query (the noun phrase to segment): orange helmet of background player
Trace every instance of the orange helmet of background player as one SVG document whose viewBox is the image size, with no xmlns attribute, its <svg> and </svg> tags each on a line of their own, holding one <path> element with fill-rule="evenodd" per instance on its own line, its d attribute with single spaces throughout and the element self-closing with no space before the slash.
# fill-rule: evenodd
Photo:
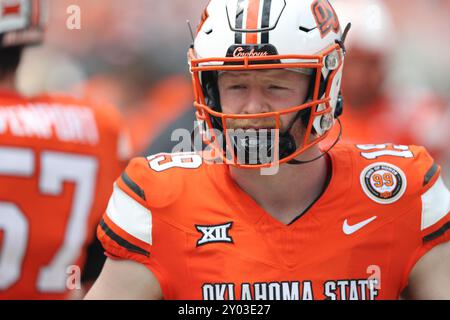
<svg viewBox="0 0 450 320">
<path fill-rule="evenodd" d="M 9 1 L 0 1 L 0 48 L 28 45 L 33 45 L 41 43 L 43 40 L 46 22 L 46 5 L 45 0 L 9 0 Z"/>
</svg>

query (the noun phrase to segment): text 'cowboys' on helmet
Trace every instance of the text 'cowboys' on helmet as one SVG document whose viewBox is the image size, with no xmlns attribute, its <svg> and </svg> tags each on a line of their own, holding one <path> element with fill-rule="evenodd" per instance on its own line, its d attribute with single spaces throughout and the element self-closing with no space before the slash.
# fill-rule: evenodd
<svg viewBox="0 0 450 320">
<path fill-rule="evenodd" d="M 226 163 L 240 167 L 257 168 L 266 167 L 275 163 L 291 162 L 302 153 L 325 138 L 342 111 L 342 101 L 340 90 L 345 51 L 343 42 L 345 37 L 336 14 L 328 0 L 211 0 L 203 13 L 194 42 L 188 53 L 188 58 L 194 85 L 196 116 L 204 127 L 203 138 L 207 144 L 212 145 Z M 269 69 L 284 69 L 303 73 L 310 77 L 310 87 L 303 103 L 296 106 L 287 106 L 281 111 L 252 114 L 228 114 L 223 112 L 218 87 L 218 77 L 222 72 L 233 71 L 266 70 Z M 254 142 L 246 140 L 246 147 L 259 144 L 268 147 L 270 156 L 269 161 L 252 163 L 238 160 L 235 154 L 238 149 L 227 125 L 228 119 L 255 120 L 270 119 L 274 130 L 279 133 L 275 136 L 268 134 L 270 142 L 261 143 L 261 137 L 266 135 L 257 135 Z M 294 138 L 291 131 L 295 121 L 303 124 L 304 132 L 301 139 Z M 281 125 L 282 116 L 295 115 L 294 120 L 287 128 Z M 219 139 L 218 134 L 222 134 L 226 139 Z"/>
</svg>

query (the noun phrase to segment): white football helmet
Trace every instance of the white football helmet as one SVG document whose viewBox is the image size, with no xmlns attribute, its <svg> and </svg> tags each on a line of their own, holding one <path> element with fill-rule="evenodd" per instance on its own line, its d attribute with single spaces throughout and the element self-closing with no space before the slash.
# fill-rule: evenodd
<svg viewBox="0 0 450 320">
<path fill-rule="evenodd" d="M 46 11 L 45 0 L 0 0 L 0 48 L 16 46 L 39 44 L 43 39 L 46 20 Z"/>
<path fill-rule="evenodd" d="M 188 58 L 194 86 L 196 114 L 197 118 L 205 127 L 203 137 L 206 143 L 213 145 L 227 163 L 240 167 L 252 168 L 265 167 L 278 163 L 296 163 L 295 157 L 324 139 L 342 112 L 342 99 L 340 95 L 341 79 L 345 52 L 343 34 L 337 15 L 328 0 L 211 0 L 204 12 L 193 44 L 188 53 Z M 309 95 L 303 104 L 295 107 L 287 106 L 283 111 L 260 114 L 242 115 L 226 114 L 222 112 L 217 84 L 218 72 L 230 70 L 247 70 L 276 69 L 280 68 L 307 70 L 311 77 Z M 218 129 L 227 137 L 226 119 L 253 119 L 265 117 L 275 118 L 277 125 L 276 129 L 280 129 L 280 115 L 297 114 L 296 120 L 302 118 L 305 123 L 306 130 L 304 141 L 294 141 L 289 132 L 281 132 L 274 154 L 273 162 L 252 164 L 238 162 L 235 158 L 231 159 L 225 153 L 226 146 L 218 144 L 214 132 Z"/>
</svg>

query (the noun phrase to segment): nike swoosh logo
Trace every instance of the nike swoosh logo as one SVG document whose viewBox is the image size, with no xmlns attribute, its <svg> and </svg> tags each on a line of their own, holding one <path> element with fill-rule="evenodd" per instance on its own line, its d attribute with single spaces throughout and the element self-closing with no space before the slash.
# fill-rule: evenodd
<svg viewBox="0 0 450 320">
<path fill-rule="evenodd" d="M 378 217 L 376 216 L 374 216 L 357 224 L 353 225 L 349 225 L 347 219 L 344 221 L 343 226 L 343 231 L 346 235 L 350 235 L 356 232 L 367 225 L 373 221 Z"/>
</svg>

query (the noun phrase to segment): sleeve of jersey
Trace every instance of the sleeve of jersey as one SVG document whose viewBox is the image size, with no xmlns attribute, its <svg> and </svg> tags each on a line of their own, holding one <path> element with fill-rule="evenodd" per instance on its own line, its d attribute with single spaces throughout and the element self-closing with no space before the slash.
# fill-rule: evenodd
<svg viewBox="0 0 450 320">
<path fill-rule="evenodd" d="M 440 166 L 436 164 L 432 158 L 425 149 L 421 148 L 417 154 L 415 162 L 415 174 L 420 178 L 418 187 L 421 205 L 420 216 L 420 245 L 417 249 L 412 259 L 408 269 L 408 274 L 420 258 L 426 254 L 429 250 L 438 245 L 450 241 L 450 192 L 444 183 L 441 174 L 441 170 Z"/>
<path fill-rule="evenodd" d="M 139 167 L 146 163 L 145 158 L 132 160 L 123 174 L 117 179 L 105 213 L 97 229 L 97 235 L 105 250 L 108 257 L 115 259 L 121 259 L 132 260 L 143 264 L 151 270 L 158 279 L 162 287 L 164 282 L 162 273 L 157 261 L 152 256 L 152 230 L 153 224 L 152 217 L 152 213 L 147 204 L 145 193 L 142 187 L 143 181 L 140 175 Z"/>
<path fill-rule="evenodd" d="M 421 201 L 421 224 L 420 229 L 423 247 L 424 250 L 428 250 L 439 244 L 450 240 L 450 193 L 442 178 L 440 165 L 436 164 L 424 148 L 418 160 L 421 160 L 420 157 L 424 158 L 423 163 L 417 170 L 421 177 L 420 195 Z"/>
</svg>

